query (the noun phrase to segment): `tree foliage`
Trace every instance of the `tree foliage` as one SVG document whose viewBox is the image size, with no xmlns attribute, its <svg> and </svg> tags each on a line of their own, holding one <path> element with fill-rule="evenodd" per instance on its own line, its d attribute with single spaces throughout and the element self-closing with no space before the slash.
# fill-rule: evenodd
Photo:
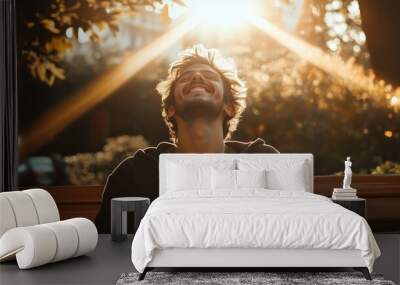
<svg viewBox="0 0 400 285">
<path fill-rule="evenodd" d="M 108 139 L 102 150 L 94 153 L 80 153 L 65 157 L 65 161 L 67 165 L 67 169 L 70 182 L 75 185 L 103 185 L 106 181 L 107 177 L 116 166 L 123 160 L 137 151 L 138 149 L 148 147 L 149 144 L 143 136 L 129 136 L 125 135 Z"/>
<path fill-rule="evenodd" d="M 379 175 L 386 174 L 393 174 L 400 175 L 400 163 L 397 163 L 389 161 L 385 161 L 385 162 L 379 165 L 374 169 L 372 169 L 371 173 L 374 174 L 381 174 Z"/>
<path fill-rule="evenodd" d="M 118 32 L 118 22 L 123 15 L 127 16 L 135 17 L 139 8 L 148 7 L 153 7 L 158 4 L 162 4 L 162 0 L 121 0 L 117 1 L 105 0 L 44 0 L 42 1 L 23 1 L 20 8 L 23 12 L 22 18 L 21 31 L 23 35 L 22 44 L 22 53 L 27 66 L 32 76 L 51 86 L 57 79 L 65 79 L 66 74 L 62 65 L 66 52 L 71 49 L 74 40 L 77 40 L 79 33 L 85 33 L 93 42 L 100 43 L 100 39 L 99 32 L 103 29 L 108 28 L 114 33 Z"/>
</svg>

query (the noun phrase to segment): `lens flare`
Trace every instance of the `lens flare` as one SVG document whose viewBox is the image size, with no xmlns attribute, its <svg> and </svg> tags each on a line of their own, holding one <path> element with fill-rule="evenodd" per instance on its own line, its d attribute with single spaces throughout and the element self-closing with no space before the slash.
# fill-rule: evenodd
<svg viewBox="0 0 400 285">
<path fill-rule="evenodd" d="M 395 106 L 400 104 L 400 100 L 399 97 L 396 96 L 392 96 L 390 100 L 390 104 L 394 106 Z"/>
<path fill-rule="evenodd" d="M 209 26 L 209 27 L 214 29 L 227 28 L 233 28 L 243 24 L 244 18 L 255 15 L 257 11 L 257 5 L 255 1 L 249 0 L 248 1 L 242 0 L 228 1 L 230 0 L 219 0 L 215 1 L 211 0 L 186 0 L 187 13 L 191 16 L 197 18 L 200 24 Z"/>
</svg>

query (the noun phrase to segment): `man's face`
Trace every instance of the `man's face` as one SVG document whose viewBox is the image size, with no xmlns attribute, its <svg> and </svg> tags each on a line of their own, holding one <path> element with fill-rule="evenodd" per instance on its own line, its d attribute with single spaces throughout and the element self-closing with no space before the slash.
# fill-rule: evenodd
<svg viewBox="0 0 400 285">
<path fill-rule="evenodd" d="M 220 115 L 224 106 L 224 84 L 220 74 L 207 64 L 193 64 L 182 71 L 181 75 L 176 82 L 174 91 L 175 107 L 176 114 L 186 120 L 190 120 L 199 116 L 210 119 L 214 119 Z"/>
</svg>

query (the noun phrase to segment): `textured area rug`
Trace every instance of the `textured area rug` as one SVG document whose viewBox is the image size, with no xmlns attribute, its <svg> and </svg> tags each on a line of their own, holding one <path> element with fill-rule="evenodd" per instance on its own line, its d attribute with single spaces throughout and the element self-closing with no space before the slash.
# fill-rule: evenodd
<svg viewBox="0 0 400 285">
<path fill-rule="evenodd" d="M 148 272 L 144 280 L 138 281 L 139 273 L 132 273 L 122 274 L 116 285 L 151 284 L 156 284 L 160 285 L 167 284 L 177 285 L 190 284 L 221 284 L 225 285 L 240 284 L 269 284 L 273 285 L 280 284 L 284 285 L 301 284 L 325 284 L 332 285 L 359 284 L 396 285 L 392 281 L 384 280 L 381 275 L 372 275 L 373 281 L 366 280 L 361 272 Z"/>
</svg>

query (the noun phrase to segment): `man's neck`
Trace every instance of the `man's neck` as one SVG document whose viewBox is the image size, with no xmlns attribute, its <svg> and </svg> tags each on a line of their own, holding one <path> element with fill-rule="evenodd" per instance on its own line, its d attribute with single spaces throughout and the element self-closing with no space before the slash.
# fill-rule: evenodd
<svg viewBox="0 0 400 285">
<path fill-rule="evenodd" d="M 185 153 L 223 153 L 225 150 L 225 146 L 223 138 L 223 131 L 221 121 L 219 120 L 208 121 L 201 118 L 188 122 L 184 121 L 178 122 L 178 140 L 176 152 Z"/>
</svg>

